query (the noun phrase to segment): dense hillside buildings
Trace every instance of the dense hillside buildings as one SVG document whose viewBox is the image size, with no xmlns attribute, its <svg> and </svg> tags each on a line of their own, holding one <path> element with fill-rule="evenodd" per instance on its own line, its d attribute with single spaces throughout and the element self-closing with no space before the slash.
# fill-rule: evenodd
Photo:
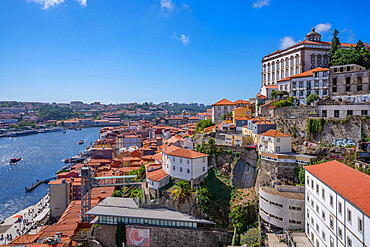
<svg viewBox="0 0 370 247">
<path fill-rule="evenodd" d="M 370 176 L 365 174 L 337 161 L 328 162 L 304 167 L 306 169 L 305 180 L 306 202 L 306 221 L 305 232 L 314 246 L 328 246 L 332 247 L 343 246 L 355 247 L 360 246 L 370 246 L 370 240 Z"/>
<path fill-rule="evenodd" d="M 262 86 L 267 85 L 276 85 L 278 80 L 279 80 L 319 67 L 328 68 L 330 59 L 329 52 L 331 46 L 331 42 L 327 42 L 321 41 L 321 35 L 313 29 L 306 36 L 305 40 L 282 50 L 278 50 L 262 58 L 262 71 L 261 76 Z M 356 46 L 356 44 L 341 43 L 341 48 L 348 48 L 351 46 Z M 364 45 L 368 47 L 368 44 Z"/>
</svg>

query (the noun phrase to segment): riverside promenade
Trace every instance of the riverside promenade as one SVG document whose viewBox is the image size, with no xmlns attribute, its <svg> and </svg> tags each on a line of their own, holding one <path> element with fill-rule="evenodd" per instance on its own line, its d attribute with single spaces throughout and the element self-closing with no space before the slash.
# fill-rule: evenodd
<svg viewBox="0 0 370 247">
<path fill-rule="evenodd" d="M 50 213 L 50 209 L 49 202 L 50 201 L 49 194 L 45 195 L 38 203 L 23 210 L 11 216 L 4 220 L 0 225 L 0 245 L 8 244 L 18 236 L 29 233 L 36 234 L 45 220 L 49 217 Z"/>
</svg>

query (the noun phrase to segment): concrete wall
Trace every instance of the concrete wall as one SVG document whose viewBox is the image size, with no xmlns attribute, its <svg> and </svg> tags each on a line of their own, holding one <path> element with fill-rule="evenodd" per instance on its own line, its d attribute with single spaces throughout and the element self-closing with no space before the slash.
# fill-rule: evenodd
<svg viewBox="0 0 370 247">
<path fill-rule="evenodd" d="M 275 114 L 274 118 L 275 117 L 294 118 L 308 118 L 309 116 L 309 114 L 318 114 L 318 112 L 317 107 L 311 106 L 291 106 L 289 107 L 282 107 L 274 108 Z"/>
<path fill-rule="evenodd" d="M 278 196 L 267 192 L 260 188 L 259 193 L 259 201 L 260 211 L 259 213 L 262 219 L 280 228 L 286 229 L 285 228 L 293 230 L 300 229 L 304 229 L 305 209 L 304 211 L 305 204 L 305 200 L 290 199 Z M 301 210 L 294 210 L 289 207 L 297 207 Z M 291 219 L 301 224 L 291 223 Z M 273 215 L 283 220 L 281 220 L 271 217 Z M 280 206 L 276 205 L 282 205 Z"/>
</svg>

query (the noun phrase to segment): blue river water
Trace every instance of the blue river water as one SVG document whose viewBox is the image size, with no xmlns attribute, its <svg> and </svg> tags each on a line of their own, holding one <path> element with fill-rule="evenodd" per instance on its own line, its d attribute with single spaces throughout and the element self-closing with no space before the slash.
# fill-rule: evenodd
<svg viewBox="0 0 370 247">
<path fill-rule="evenodd" d="M 55 172 L 64 166 L 65 164 L 62 160 L 70 157 L 86 149 L 86 146 L 98 139 L 99 128 L 86 128 L 79 131 L 67 130 L 67 133 L 60 132 L 39 134 L 35 135 L 19 137 L 0 138 L 0 220 L 4 219 L 21 210 L 31 205 L 35 204 L 47 193 L 48 185 L 42 184 L 31 192 L 25 192 L 25 187 L 29 187 L 38 180 L 55 177 Z M 9 165 L 9 159 L 21 157 L 21 161 L 13 165 Z M 78 144 L 79 140 L 86 141 L 82 146 Z"/>
</svg>

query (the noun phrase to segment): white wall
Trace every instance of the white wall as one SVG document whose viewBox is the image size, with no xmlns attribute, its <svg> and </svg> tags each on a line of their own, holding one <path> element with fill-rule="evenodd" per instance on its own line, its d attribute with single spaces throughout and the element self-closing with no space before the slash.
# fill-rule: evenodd
<svg viewBox="0 0 370 247">
<path fill-rule="evenodd" d="M 162 167 L 164 171 L 172 177 L 173 177 L 189 181 L 198 177 L 206 173 L 208 164 L 208 157 L 203 157 L 195 159 L 190 159 L 168 155 L 163 152 L 162 161 Z M 203 167 L 205 167 L 205 171 L 203 171 Z"/>
</svg>

